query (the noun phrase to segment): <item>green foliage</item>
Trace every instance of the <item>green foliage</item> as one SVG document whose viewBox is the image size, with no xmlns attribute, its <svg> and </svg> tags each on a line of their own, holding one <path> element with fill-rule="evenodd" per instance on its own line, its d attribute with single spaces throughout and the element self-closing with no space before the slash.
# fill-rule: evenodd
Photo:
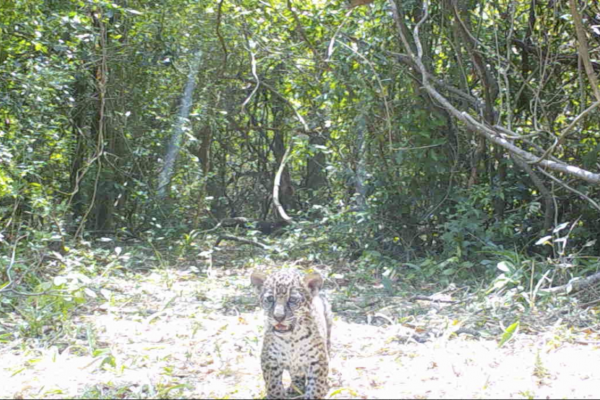
<svg viewBox="0 0 600 400">
<path fill-rule="evenodd" d="M 539 290 L 547 286 L 567 285 L 574 277 L 592 274 L 597 271 L 598 257 L 581 257 L 583 248 L 577 251 L 569 250 L 565 247 L 569 240 L 569 233 L 562 230 L 570 225 L 572 229 L 575 225 L 565 223 L 555 228 L 552 235 L 540 238 L 535 245 L 542 246 L 553 246 L 557 249 L 554 257 L 543 259 L 539 257 L 528 257 L 515 251 L 499 250 L 487 252 L 487 256 L 491 256 L 497 261 L 487 260 L 481 261 L 489 268 L 488 273 L 496 276 L 487 290 L 487 294 L 493 294 L 502 298 L 508 302 L 518 302 L 531 309 L 535 308 L 539 300 L 545 301 L 556 300 L 554 295 Z"/>
<path fill-rule="evenodd" d="M 574 272 L 587 273 L 586 256 L 598 254 L 600 230 L 592 201 L 598 197 L 598 185 L 568 181 L 572 191 L 545 176 L 536 163 L 528 164 L 535 175 L 526 172 L 500 147 L 473 134 L 438 101 L 426 94 L 413 65 L 407 63 L 389 1 L 348 9 L 343 2 L 169 0 L 158 2 L 17 0 L 0 3 L 0 261 L 0 287 L 15 279 L 27 290 L 60 292 L 40 302 L 10 299 L 9 304 L 19 304 L 31 325 L 44 315 L 67 314 L 85 291 L 83 282 L 74 279 L 72 273 L 109 275 L 130 265 L 124 254 L 85 246 L 101 238 L 142 243 L 152 261 L 166 267 L 172 260 L 210 257 L 209 243 L 217 237 L 201 234 L 229 216 L 264 221 L 280 219 L 273 206 L 273 181 L 286 150 L 291 150 L 279 190 L 280 203 L 295 221 L 284 235 L 268 242 L 276 256 L 321 260 L 352 259 L 367 276 L 381 276 L 388 292 L 402 267 L 408 276 L 447 281 L 496 275 L 496 262 L 506 261 L 505 286 L 531 292 L 531 277 L 536 282 L 556 264 L 570 262 L 562 238 L 548 232 L 559 221 L 575 221 L 568 234 L 569 245 L 576 249 L 576 268 L 555 275 L 558 283 Z M 595 171 L 599 148 L 599 113 L 580 114 L 590 105 L 594 95 L 578 64 L 572 16 L 564 3 L 551 9 L 536 3 L 471 2 L 456 11 L 439 2 L 429 2 L 429 17 L 420 27 L 425 65 L 437 90 L 462 112 L 491 126 L 507 127 L 523 137 L 506 135 L 506 140 L 529 152 Z M 194 54 L 203 54 L 191 103 L 166 199 L 158 196 L 158 176 L 174 132 Z M 421 0 L 397 3 L 409 32 L 424 15 Z M 592 42 L 595 7 L 583 7 L 585 26 Z M 44 257 L 56 251 L 65 259 L 52 265 Z M 537 255 L 555 260 L 533 270 Z M 546 235 L 552 236 L 552 247 L 532 244 Z M 598 59 L 598 47 L 590 46 L 590 58 Z M 77 262 L 78 257 L 92 264 L 91 270 Z M 481 77 L 481 62 L 490 77 Z M 56 287 L 55 276 L 67 278 Z M 513 253 L 523 259 L 512 262 Z"/>
</svg>

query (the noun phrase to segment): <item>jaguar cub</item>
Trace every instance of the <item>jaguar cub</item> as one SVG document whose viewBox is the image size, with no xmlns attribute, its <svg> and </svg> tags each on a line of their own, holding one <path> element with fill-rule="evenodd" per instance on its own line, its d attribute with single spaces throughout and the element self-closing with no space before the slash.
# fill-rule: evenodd
<svg viewBox="0 0 600 400">
<path fill-rule="evenodd" d="M 252 272 L 251 282 L 260 292 L 260 302 L 267 316 L 266 329 L 261 357 L 261 364 L 267 391 L 267 398 L 284 399 L 286 394 L 282 381 L 283 370 L 287 370 L 292 378 L 292 383 L 287 394 L 295 397 L 301 394 L 304 399 L 323 398 L 328 392 L 329 353 L 332 318 L 331 308 L 327 300 L 319 295 L 319 291 L 323 284 L 323 280 L 317 272 L 304 276 L 294 269 L 279 271 L 268 276 L 260 272 Z"/>
</svg>

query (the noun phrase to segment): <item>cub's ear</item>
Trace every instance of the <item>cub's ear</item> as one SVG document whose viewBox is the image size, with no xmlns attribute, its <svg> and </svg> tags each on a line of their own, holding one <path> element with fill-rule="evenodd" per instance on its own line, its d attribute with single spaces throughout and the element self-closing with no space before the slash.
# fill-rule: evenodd
<svg viewBox="0 0 600 400">
<path fill-rule="evenodd" d="M 251 275 L 251 284 L 257 288 L 257 289 L 261 289 L 267 277 L 264 273 L 258 271 L 254 271 Z"/>
<path fill-rule="evenodd" d="M 304 282 L 306 286 L 314 297 L 318 292 L 320 290 L 323 285 L 323 280 L 320 274 L 315 272 L 307 275 L 304 278 Z"/>
</svg>

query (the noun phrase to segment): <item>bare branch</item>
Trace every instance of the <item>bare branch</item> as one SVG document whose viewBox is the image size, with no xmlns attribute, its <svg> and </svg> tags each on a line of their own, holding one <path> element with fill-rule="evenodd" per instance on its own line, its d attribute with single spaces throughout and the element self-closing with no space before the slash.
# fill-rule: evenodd
<svg viewBox="0 0 600 400">
<path fill-rule="evenodd" d="M 539 48 L 529 43 L 527 43 L 519 39 L 513 38 L 511 42 L 516 45 L 520 48 L 527 53 L 534 54 L 547 54 L 549 51 L 545 48 Z M 564 65 L 568 65 L 577 67 L 578 63 L 579 55 L 577 54 L 556 54 L 554 57 L 555 61 Z M 594 71 L 600 71 L 600 62 L 590 60 L 590 63 Z"/>
<path fill-rule="evenodd" d="M 225 72 L 227 67 L 228 57 L 228 51 L 224 39 L 221 34 L 220 30 L 222 15 L 222 8 L 224 0 L 220 0 L 219 2 L 217 14 L 216 33 L 220 43 L 223 50 L 223 65 L 220 70 L 221 74 Z"/>
<path fill-rule="evenodd" d="M 254 53 L 251 49 L 249 41 L 248 40 L 249 45 L 248 50 L 250 54 L 251 58 L 251 68 L 252 74 L 255 79 L 256 84 L 252 92 L 251 93 L 242 104 L 241 107 L 242 112 L 244 112 L 245 107 L 249 102 L 255 94 L 260 86 L 261 82 L 258 76 L 256 67 L 257 65 Z"/>
<path fill-rule="evenodd" d="M 302 125 L 302 128 L 303 126 L 305 132 L 308 132 L 309 130 L 307 123 L 299 112 L 290 102 L 287 98 L 277 91 L 274 87 L 263 81 L 262 85 L 268 89 L 274 94 L 285 102 L 286 105 L 291 108 L 295 115 L 297 119 Z"/>
<path fill-rule="evenodd" d="M 593 207 L 599 211 L 600 211 L 600 205 L 588 196 L 573 188 L 566 183 L 550 174 L 538 167 L 538 170 L 568 190 L 578 195 L 590 203 Z"/>
<path fill-rule="evenodd" d="M 600 174 L 591 172 L 578 167 L 567 164 L 560 161 L 548 160 L 545 159 L 541 160 L 533 154 L 518 147 L 499 135 L 499 132 L 493 129 L 484 123 L 476 120 L 466 112 L 459 110 L 453 105 L 432 86 L 429 80 L 429 75 L 420 57 L 417 57 L 412 50 L 402 28 L 403 22 L 400 17 L 394 0 L 388 0 L 392 10 L 392 14 L 398 28 L 397 30 L 405 49 L 416 65 L 418 71 L 421 75 L 424 89 L 448 111 L 456 118 L 465 124 L 468 129 L 485 137 L 492 142 L 519 156 L 526 161 L 537 161 L 540 165 L 555 171 L 578 177 L 578 178 L 594 184 L 600 184 Z M 415 35 L 414 39 L 417 49 L 422 48 L 419 37 Z M 516 132 L 511 135 L 517 136 Z M 503 131 L 509 131 L 507 128 Z"/>
<path fill-rule="evenodd" d="M 575 26 L 579 47 L 579 55 L 584 65 L 586 73 L 595 96 L 596 100 L 600 102 L 600 90 L 594 70 L 590 61 L 589 50 L 587 42 L 587 38 L 585 33 L 580 15 L 575 0 L 569 0 L 569 5 Z"/>
<path fill-rule="evenodd" d="M 545 158 L 552 153 L 557 146 L 563 143 L 565 138 L 576 125 L 588 114 L 600 105 L 600 101 L 593 104 L 577 116 L 561 134 L 555 140 L 552 146 L 546 150 L 542 156 L 537 160 L 529 163 L 537 163 L 541 160 Z"/>
</svg>

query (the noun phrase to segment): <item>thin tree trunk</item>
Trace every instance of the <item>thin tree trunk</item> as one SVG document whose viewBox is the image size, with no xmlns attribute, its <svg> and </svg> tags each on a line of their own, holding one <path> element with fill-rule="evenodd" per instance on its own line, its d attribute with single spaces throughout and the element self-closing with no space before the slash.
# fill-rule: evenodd
<svg viewBox="0 0 600 400">
<path fill-rule="evenodd" d="M 196 149 L 196 155 L 199 159 L 202 170 L 202 187 L 198 201 L 198 205 L 196 209 L 196 214 L 195 221 L 197 225 L 201 216 L 205 210 L 205 200 L 207 193 L 209 176 L 212 166 L 210 158 L 211 158 L 210 150 L 212 142 L 212 128 L 208 125 L 206 125 L 200 129 L 197 135 L 200 141 L 200 145 Z"/>
<path fill-rule="evenodd" d="M 84 213 L 84 206 L 82 196 L 80 189 L 80 183 L 84 176 L 87 169 L 85 165 L 85 161 L 87 154 L 85 133 L 87 130 L 89 136 L 89 127 L 85 127 L 86 122 L 85 97 L 89 95 L 86 92 L 85 80 L 86 76 L 82 73 L 75 76 L 77 77 L 74 86 L 74 93 L 75 101 L 77 106 L 73 112 L 72 123 L 72 133 L 75 138 L 75 148 L 72 156 L 69 179 L 71 197 L 69 201 L 71 208 L 70 220 L 69 225 Z"/>
<path fill-rule="evenodd" d="M 361 115 L 358 120 L 356 144 L 357 146 L 356 157 L 355 188 L 357 196 L 357 206 L 362 211 L 366 210 L 367 206 L 366 195 L 366 188 L 365 183 L 367 175 L 366 170 L 365 150 L 366 146 L 366 139 L 365 135 L 366 125 L 365 117 Z"/>
<path fill-rule="evenodd" d="M 534 184 L 538 189 L 544 201 L 544 232 L 548 232 L 552 228 L 554 213 L 555 214 L 553 197 L 551 191 L 546 186 L 542 180 L 529 165 L 529 164 L 518 157 L 511 154 L 511 158 L 515 163 L 517 165 L 527 172 L 527 173 L 532 180 Z"/>
<path fill-rule="evenodd" d="M 306 187 L 311 191 L 310 195 L 313 201 L 319 201 L 320 199 L 316 196 L 318 191 L 322 188 L 327 186 L 327 176 L 325 166 L 327 159 L 325 153 L 320 149 L 313 155 L 308 157 L 307 164 Z M 325 137 L 320 135 L 311 135 L 309 141 L 309 145 L 322 146 L 325 144 Z"/>
<path fill-rule="evenodd" d="M 170 183 L 173 175 L 176 161 L 178 157 L 185 125 L 188 119 L 192 105 L 192 98 L 196 85 L 196 76 L 199 70 L 202 53 L 198 50 L 193 57 L 181 101 L 178 117 L 173 130 L 173 134 L 171 135 L 165 156 L 164 166 L 159 175 L 158 180 L 158 186 L 157 193 L 159 199 L 165 199 L 169 192 Z"/>
<path fill-rule="evenodd" d="M 102 170 L 102 159 L 104 152 L 104 146 L 106 126 L 106 92 L 109 70 L 108 66 L 107 43 L 108 38 L 107 29 L 103 22 L 102 15 L 97 14 L 94 10 L 91 15 L 99 34 L 98 39 L 100 54 L 100 58 L 98 62 L 95 66 L 95 70 L 97 93 L 97 110 L 95 119 L 92 124 L 91 129 L 93 135 L 96 143 L 95 154 L 94 158 L 96 162 L 96 172 L 93 187 L 91 190 L 89 203 L 81 218 L 79 225 L 75 233 L 76 239 L 84 232 L 88 218 L 95 207 L 97 208 L 96 203 L 100 177 Z"/>
<path fill-rule="evenodd" d="M 495 189 L 494 200 L 493 199 L 495 217 L 499 221 L 504 219 L 505 200 L 503 190 L 504 192 L 503 184 L 506 178 L 506 163 L 503 156 L 504 154 L 504 149 L 499 146 L 494 146 L 494 153 L 493 151 L 496 166 L 495 175 L 492 180 L 491 185 L 492 189 Z"/>
</svg>

